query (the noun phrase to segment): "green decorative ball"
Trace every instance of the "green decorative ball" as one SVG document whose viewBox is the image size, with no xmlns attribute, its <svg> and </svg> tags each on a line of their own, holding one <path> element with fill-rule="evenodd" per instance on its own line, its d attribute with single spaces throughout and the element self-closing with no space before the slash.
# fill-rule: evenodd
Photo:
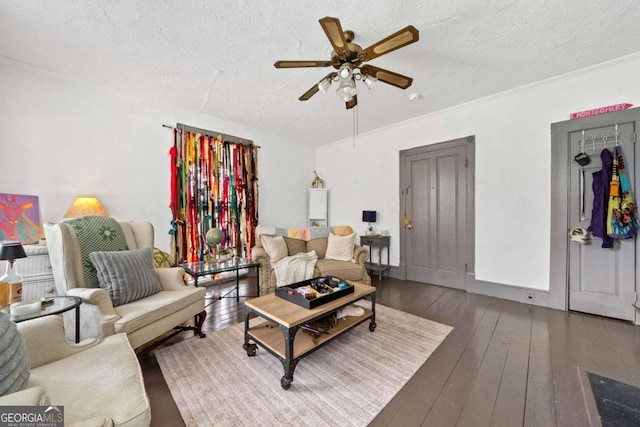
<svg viewBox="0 0 640 427">
<path fill-rule="evenodd" d="M 223 232 L 219 229 L 215 228 L 211 228 L 207 232 L 206 231 L 205 238 L 209 245 L 214 246 L 215 246 L 222 242 L 224 238 L 224 236 Z"/>
</svg>

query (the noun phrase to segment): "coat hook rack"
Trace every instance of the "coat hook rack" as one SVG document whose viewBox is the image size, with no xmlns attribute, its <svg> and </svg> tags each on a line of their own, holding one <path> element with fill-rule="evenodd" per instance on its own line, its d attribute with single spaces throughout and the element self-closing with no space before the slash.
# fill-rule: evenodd
<svg viewBox="0 0 640 427">
<path fill-rule="evenodd" d="M 581 137 L 578 143 L 578 148 L 580 153 L 585 153 L 585 151 L 595 151 L 599 149 L 603 149 L 609 147 L 615 147 L 622 146 L 623 142 L 621 138 L 621 133 L 618 124 L 616 124 L 612 133 L 602 135 L 595 133 L 589 134 L 589 136 L 586 135 L 586 130 L 581 130 Z"/>
</svg>

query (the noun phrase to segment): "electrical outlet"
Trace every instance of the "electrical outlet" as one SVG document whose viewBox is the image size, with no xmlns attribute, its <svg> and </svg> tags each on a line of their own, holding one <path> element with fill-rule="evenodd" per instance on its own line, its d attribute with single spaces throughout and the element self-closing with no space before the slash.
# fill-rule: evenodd
<svg viewBox="0 0 640 427">
<path fill-rule="evenodd" d="M 525 293 L 525 302 L 531 304 L 533 304 L 535 300 L 535 292 L 532 290 L 526 290 Z"/>
</svg>

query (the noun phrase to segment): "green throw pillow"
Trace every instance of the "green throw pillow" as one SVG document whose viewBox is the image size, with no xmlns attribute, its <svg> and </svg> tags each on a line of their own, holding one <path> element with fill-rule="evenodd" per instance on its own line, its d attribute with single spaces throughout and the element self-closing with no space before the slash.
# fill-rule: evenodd
<svg viewBox="0 0 640 427">
<path fill-rule="evenodd" d="M 26 352 L 22 336 L 18 330 L 15 323 L 11 322 L 8 315 L 0 312 L 0 396 L 2 396 L 25 389 L 28 383 L 30 372 L 30 365 L 29 358 Z"/>
<path fill-rule="evenodd" d="M 110 252 L 91 252 L 90 257 L 91 261 L 96 268 L 99 285 L 109 293 L 114 307 L 132 302 L 160 292 L 161 288 L 160 282 L 153 266 L 152 248 Z"/>
<path fill-rule="evenodd" d="M 110 217 L 90 216 L 86 216 L 62 222 L 60 226 L 70 227 L 76 235 L 80 248 L 84 282 L 86 287 L 98 288 L 100 286 L 95 268 L 90 258 L 90 253 L 97 251 L 121 251 L 129 249 L 124 233 L 120 225 L 115 219 Z"/>
</svg>

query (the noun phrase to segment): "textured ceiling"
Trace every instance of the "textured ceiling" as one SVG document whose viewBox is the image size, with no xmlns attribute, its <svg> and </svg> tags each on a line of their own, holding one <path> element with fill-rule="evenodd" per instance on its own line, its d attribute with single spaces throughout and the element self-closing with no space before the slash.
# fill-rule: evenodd
<svg viewBox="0 0 640 427">
<path fill-rule="evenodd" d="M 413 86 L 405 91 L 380 83 L 370 91 L 358 82 L 358 120 L 360 133 L 639 51 L 640 43 L 640 2 L 636 0 L 597 0 L 585 1 L 555 0 L 424 0 L 330 0 L 263 1 L 93 0 L 0 0 L 0 56 L 134 95 L 156 103 L 199 111 L 312 145 L 322 145 L 353 135 L 353 114 L 333 92 L 319 93 L 304 103 L 297 98 L 330 71 L 326 69 L 274 69 L 275 60 L 330 59 L 330 45 L 317 20 L 325 16 L 338 16 L 344 28 L 355 31 L 355 41 L 364 48 L 411 23 L 420 31 L 420 41 L 375 60 L 370 63 L 414 78 Z M 409 93 L 420 93 L 423 99 L 411 102 Z"/>
</svg>

